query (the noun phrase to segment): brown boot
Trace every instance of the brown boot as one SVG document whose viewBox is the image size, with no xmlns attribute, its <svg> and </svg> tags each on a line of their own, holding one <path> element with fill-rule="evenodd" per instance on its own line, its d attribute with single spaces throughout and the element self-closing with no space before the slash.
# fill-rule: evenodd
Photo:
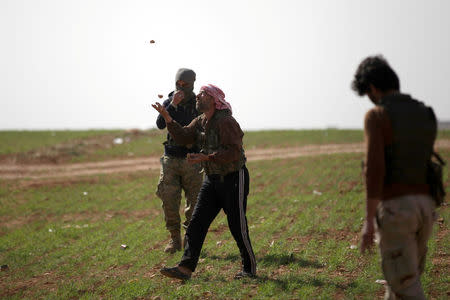
<svg viewBox="0 0 450 300">
<path fill-rule="evenodd" d="M 177 251 L 181 250 L 181 238 L 180 231 L 178 230 L 172 230 L 171 232 L 170 230 L 171 239 L 167 245 L 164 250 L 164 252 L 169 253 L 174 253 Z"/>
</svg>

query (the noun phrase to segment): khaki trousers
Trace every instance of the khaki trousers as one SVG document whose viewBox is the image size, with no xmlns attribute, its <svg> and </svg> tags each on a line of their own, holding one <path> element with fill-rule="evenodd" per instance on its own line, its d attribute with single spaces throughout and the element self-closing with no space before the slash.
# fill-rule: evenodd
<svg viewBox="0 0 450 300">
<path fill-rule="evenodd" d="M 431 197 L 426 195 L 405 195 L 407 196 L 396 197 L 380 203 L 377 209 L 377 221 L 379 237 L 379 247 L 381 254 L 383 274 L 387 283 L 385 298 L 390 300 L 397 299 L 426 299 L 420 281 L 420 276 L 424 270 L 427 248 L 427 242 L 431 236 L 433 223 L 435 219 L 435 204 Z"/>
<path fill-rule="evenodd" d="M 198 193 L 203 181 L 203 176 L 200 164 L 189 164 L 185 158 L 180 158 L 164 156 L 160 158 L 161 165 L 161 169 L 159 181 L 156 193 L 158 197 L 162 200 L 162 204 L 166 224 L 166 228 L 170 231 L 179 231 L 181 222 L 180 211 L 182 193 L 183 189 L 185 193 L 186 203 L 184 210 L 185 216 L 185 221 L 182 227 L 187 228 L 191 218 L 197 199 Z"/>
</svg>

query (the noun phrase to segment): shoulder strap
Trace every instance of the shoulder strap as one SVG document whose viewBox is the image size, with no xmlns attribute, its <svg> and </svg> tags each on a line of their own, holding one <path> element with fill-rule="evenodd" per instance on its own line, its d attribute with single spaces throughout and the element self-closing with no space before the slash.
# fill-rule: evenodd
<svg viewBox="0 0 450 300">
<path fill-rule="evenodd" d="M 442 166 L 445 166 L 446 164 L 444 160 L 442 158 L 437 152 L 433 151 L 432 154 L 432 156 L 434 156 Z"/>
</svg>

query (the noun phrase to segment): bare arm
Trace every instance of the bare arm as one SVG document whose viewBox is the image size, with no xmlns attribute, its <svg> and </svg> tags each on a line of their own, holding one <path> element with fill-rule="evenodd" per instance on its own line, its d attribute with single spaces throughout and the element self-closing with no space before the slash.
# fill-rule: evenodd
<svg viewBox="0 0 450 300">
<path fill-rule="evenodd" d="M 374 224 L 377 206 L 380 201 L 382 196 L 385 170 L 384 155 L 384 141 L 380 119 L 375 110 L 371 110 L 366 115 L 365 122 L 366 148 L 366 166 L 365 173 L 366 195 L 366 215 L 362 232 L 361 251 L 362 252 L 369 249 L 373 246 L 374 235 L 375 231 Z"/>
</svg>

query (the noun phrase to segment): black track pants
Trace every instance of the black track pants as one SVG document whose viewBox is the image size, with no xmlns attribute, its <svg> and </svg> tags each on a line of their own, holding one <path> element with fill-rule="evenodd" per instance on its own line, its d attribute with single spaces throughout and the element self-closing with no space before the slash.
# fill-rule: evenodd
<svg viewBox="0 0 450 300">
<path fill-rule="evenodd" d="M 229 174 L 222 178 L 219 176 L 206 176 L 199 193 L 197 203 L 194 210 L 191 221 L 186 232 L 186 244 L 183 256 L 179 265 L 186 267 L 195 272 L 202 246 L 210 225 L 222 208 L 226 214 L 229 228 L 239 248 L 242 259 L 243 270 L 252 274 L 256 274 L 256 262 L 249 236 L 246 215 L 247 196 L 249 192 L 249 174 L 245 165 L 241 170 Z"/>
</svg>

